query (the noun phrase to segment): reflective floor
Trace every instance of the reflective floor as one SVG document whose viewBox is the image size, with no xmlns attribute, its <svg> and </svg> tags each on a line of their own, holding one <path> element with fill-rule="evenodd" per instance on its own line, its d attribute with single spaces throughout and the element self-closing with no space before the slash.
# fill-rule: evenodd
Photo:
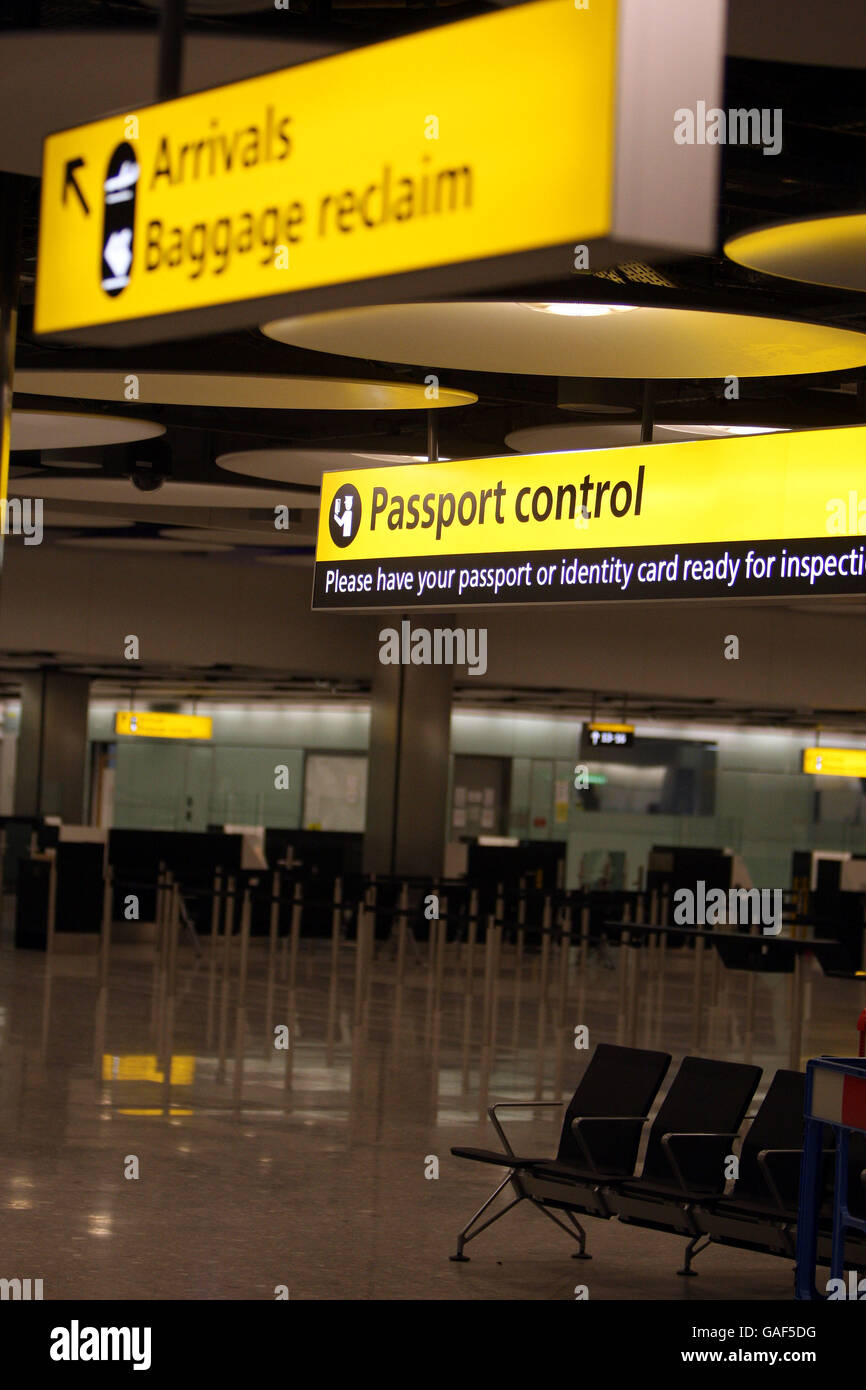
<svg viewBox="0 0 866 1390">
<path fill-rule="evenodd" d="M 253 938 L 245 961 L 241 942 L 200 943 L 198 957 L 185 940 L 158 960 L 153 946 L 114 944 L 100 965 L 97 938 L 60 938 L 52 955 L 12 950 L 8 921 L 0 958 L 0 1278 L 42 1278 L 45 1299 L 272 1299 L 282 1285 L 292 1299 L 572 1299 L 580 1283 L 594 1299 L 786 1298 L 792 1294 L 792 1265 L 784 1260 L 714 1247 L 697 1259 L 698 1279 L 679 1279 L 683 1239 L 587 1219 L 589 1262 L 574 1261 L 570 1240 L 526 1202 L 469 1246 L 470 1263 L 450 1263 L 456 1234 L 496 1184 L 498 1171 L 451 1158 L 452 1143 L 499 1147 L 483 1112 L 493 1100 L 567 1097 L 573 1088 L 594 1042 L 621 1041 L 707 1055 L 751 1059 L 765 1067 L 764 1088 L 775 1067 L 789 1065 L 791 977 L 758 976 L 749 1002 L 745 976 L 704 965 L 697 1011 L 693 960 L 680 950 L 650 962 L 645 952 L 590 954 L 541 955 L 493 942 L 473 950 L 441 942 L 365 943 L 358 962 L 354 945 L 299 941 L 294 949 Z M 827 980 L 807 968 L 803 995 L 804 1053 L 854 1051 L 862 987 Z M 555 1153 L 559 1111 L 521 1111 L 506 1123 L 518 1151 Z"/>
</svg>

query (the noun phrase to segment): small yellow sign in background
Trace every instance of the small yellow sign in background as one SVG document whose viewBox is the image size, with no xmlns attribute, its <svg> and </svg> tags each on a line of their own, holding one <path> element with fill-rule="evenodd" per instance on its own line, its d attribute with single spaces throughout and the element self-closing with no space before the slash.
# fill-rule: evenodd
<svg viewBox="0 0 866 1390">
<path fill-rule="evenodd" d="M 207 716 L 152 712 L 117 711 L 115 723 L 115 733 L 142 737 L 192 739 L 209 739 L 212 735 L 212 718 Z"/>
<path fill-rule="evenodd" d="M 818 775 L 853 777 L 866 777 L 866 750 L 824 747 L 815 747 L 803 750 L 803 772 Z"/>
</svg>

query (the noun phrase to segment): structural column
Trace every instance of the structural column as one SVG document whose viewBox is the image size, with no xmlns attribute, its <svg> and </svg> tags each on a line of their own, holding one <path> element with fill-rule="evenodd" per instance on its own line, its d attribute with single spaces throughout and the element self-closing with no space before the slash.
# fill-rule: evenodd
<svg viewBox="0 0 866 1390">
<path fill-rule="evenodd" d="M 58 815 L 65 823 L 78 824 L 83 823 L 88 761 L 87 722 L 90 681 L 88 677 L 51 668 L 44 668 L 22 677 L 21 720 L 18 740 L 14 812 L 18 815 Z"/>
<path fill-rule="evenodd" d="M 442 665 L 378 665 L 372 691 L 366 832 L 364 842 L 364 872 L 381 874 L 435 876 L 443 873 L 448 780 L 453 667 Z"/>
</svg>

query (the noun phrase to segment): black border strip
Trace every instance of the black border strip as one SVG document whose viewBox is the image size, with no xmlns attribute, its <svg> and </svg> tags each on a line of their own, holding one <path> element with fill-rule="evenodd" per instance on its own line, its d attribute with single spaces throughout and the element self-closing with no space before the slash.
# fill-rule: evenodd
<svg viewBox="0 0 866 1390">
<path fill-rule="evenodd" d="M 357 611 L 495 607 L 538 604 L 724 598 L 728 599 L 866 594 L 866 536 L 847 535 L 827 538 L 634 547 L 487 553 L 316 562 L 311 608 L 320 611 Z M 551 583 L 527 588 L 525 581 L 501 586 L 495 598 L 491 587 L 467 589 L 458 594 L 460 570 L 518 569 L 529 564 L 534 582 L 540 565 L 557 566 Z M 818 576 L 813 584 L 807 577 L 778 576 L 783 550 L 786 558 L 856 555 L 860 574 Z M 590 585 L 562 582 L 562 568 L 576 561 L 579 566 L 617 560 L 634 565 L 626 590 L 615 582 Z M 726 577 L 682 580 L 683 561 L 699 559 L 718 565 L 726 558 L 739 564 L 733 585 Z M 370 576 L 371 592 L 336 593 L 326 588 L 328 570 L 343 576 Z M 671 564 L 677 561 L 676 581 L 638 582 L 636 569 L 643 562 Z M 433 570 L 440 576 L 454 570 L 451 587 L 439 587 L 418 596 L 418 572 Z M 768 578 L 745 577 L 748 553 L 760 561 L 778 557 Z M 388 590 L 376 587 L 384 576 L 413 573 L 414 589 Z"/>
</svg>

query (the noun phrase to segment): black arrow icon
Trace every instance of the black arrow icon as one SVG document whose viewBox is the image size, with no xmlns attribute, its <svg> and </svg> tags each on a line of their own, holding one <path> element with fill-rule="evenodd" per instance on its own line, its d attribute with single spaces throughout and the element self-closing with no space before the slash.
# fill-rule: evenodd
<svg viewBox="0 0 866 1390">
<path fill-rule="evenodd" d="M 68 191 L 71 186 L 77 196 L 86 215 L 89 215 L 90 210 L 83 193 L 76 180 L 75 171 L 85 166 L 85 160 L 81 157 L 66 161 L 62 202 L 66 204 Z"/>
</svg>

